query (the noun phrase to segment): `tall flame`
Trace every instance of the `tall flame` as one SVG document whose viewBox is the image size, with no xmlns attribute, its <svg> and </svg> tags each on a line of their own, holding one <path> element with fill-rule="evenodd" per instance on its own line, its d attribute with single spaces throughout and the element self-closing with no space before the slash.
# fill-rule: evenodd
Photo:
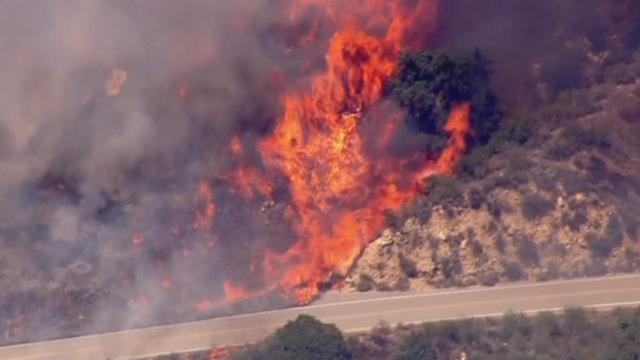
<svg viewBox="0 0 640 360">
<path fill-rule="evenodd" d="M 470 104 L 459 104 L 453 107 L 445 129 L 450 135 L 449 146 L 440 154 L 417 153 L 403 158 L 391 155 L 387 149 L 390 139 L 403 118 L 401 110 L 390 110 L 381 104 L 387 82 L 395 74 L 398 55 L 404 47 L 420 47 L 435 29 L 438 7 L 438 0 L 294 0 L 287 16 L 294 23 L 302 18 L 306 9 L 317 8 L 336 30 L 329 39 L 324 70 L 304 80 L 306 87 L 299 87 L 284 94 L 281 99 L 283 110 L 272 133 L 257 145 L 261 164 L 258 168 L 244 158 L 246 153 L 240 137 L 230 139 L 229 151 L 237 165 L 222 178 L 228 191 L 246 201 L 257 198 L 272 199 L 276 190 L 275 176 L 285 178 L 288 205 L 284 214 L 296 238 L 286 249 L 272 250 L 267 245 L 261 250 L 261 259 L 248 262 L 246 273 L 261 279 L 250 284 L 228 279 L 224 281 L 224 299 L 203 300 L 196 307 L 200 309 L 208 309 L 277 292 L 302 304 L 311 301 L 328 282 L 345 275 L 363 249 L 385 226 L 385 210 L 396 211 L 423 192 L 425 180 L 431 174 L 450 173 L 465 150 L 469 127 Z M 196 197 L 194 231 L 215 233 L 215 222 L 219 214 L 215 202 L 215 186 L 204 180 L 199 186 Z M 312 24 L 295 42 L 298 47 L 319 41 L 320 33 L 318 24 Z M 372 124 L 378 131 L 376 140 L 363 128 Z"/>
<path fill-rule="evenodd" d="M 469 129 L 469 104 L 463 104 L 454 109 L 445 130 L 452 134 L 450 144 L 435 164 L 424 158 L 422 169 L 411 171 L 397 164 L 399 160 L 390 158 L 372 159 L 367 156 L 359 129 L 368 110 L 381 99 L 385 84 L 396 70 L 396 60 L 409 29 L 416 20 L 416 14 L 434 14 L 438 4 L 434 1 L 420 1 L 412 10 L 403 7 L 401 2 L 367 1 L 364 9 L 370 13 L 368 26 L 386 24 L 387 33 L 381 36 L 370 35 L 356 27 L 357 20 L 347 19 L 343 28 L 332 37 L 326 59 L 326 72 L 312 77 L 310 91 L 284 95 L 283 102 L 284 112 L 273 134 L 261 144 L 260 149 L 265 162 L 286 175 L 293 203 L 295 230 L 300 239 L 283 254 L 269 253 L 266 259 L 267 277 L 278 281 L 278 287 L 287 295 L 293 295 L 299 303 L 309 302 L 317 295 L 320 286 L 334 274 L 344 275 L 364 247 L 384 226 L 384 209 L 397 210 L 421 191 L 420 183 L 426 173 L 450 172 L 465 148 L 465 139 Z M 348 13 L 356 18 L 361 9 Z M 391 17 L 383 19 L 389 12 Z"/>
</svg>

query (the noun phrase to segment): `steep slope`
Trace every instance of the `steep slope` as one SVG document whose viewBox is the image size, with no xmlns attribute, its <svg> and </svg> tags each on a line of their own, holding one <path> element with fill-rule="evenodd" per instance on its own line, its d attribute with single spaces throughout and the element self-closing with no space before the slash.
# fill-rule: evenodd
<svg viewBox="0 0 640 360">
<path fill-rule="evenodd" d="M 483 163 L 475 164 L 471 175 L 435 179 L 428 196 L 408 209 L 405 215 L 391 220 L 389 229 L 365 251 L 352 272 L 348 284 L 355 289 L 422 289 L 432 287 L 483 284 L 488 285 L 507 280 L 537 280 L 636 271 L 640 263 L 640 139 L 640 58 L 634 62 L 612 66 L 606 72 L 608 79 L 581 89 L 564 92 L 551 102 L 525 116 L 532 134 L 523 146 L 513 142 Z"/>
</svg>

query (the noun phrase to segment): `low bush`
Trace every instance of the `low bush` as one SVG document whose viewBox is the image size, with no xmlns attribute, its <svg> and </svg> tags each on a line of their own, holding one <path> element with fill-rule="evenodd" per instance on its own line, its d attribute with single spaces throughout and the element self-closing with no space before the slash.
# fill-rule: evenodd
<svg viewBox="0 0 640 360">
<path fill-rule="evenodd" d="M 638 240 L 639 233 L 640 213 L 636 212 L 631 209 L 626 210 L 623 214 L 625 228 L 626 234 L 633 240 Z"/>
<path fill-rule="evenodd" d="M 551 200 L 543 196 L 534 193 L 532 194 L 528 194 L 523 196 L 521 203 L 521 212 L 524 218 L 530 221 L 537 220 L 547 215 L 555 209 L 555 203 Z"/>
<path fill-rule="evenodd" d="M 476 147 L 468 154 L 462 158 L 457 168 L 457 173 L 468 179 L 474 178 L 479 179 L 484 178 L 488 173 L 487 163 L 492 156 L 496 154 L 496 149 L 491 145 L 486 145 L 484 146 Z"/>
<path fill-rule="evenodd" d="M 617 214 L 613 214 L 610 218 L 605 228 L 605 235 L 613 245 L 617 247 L 621 245 L 624 239 L 624 228 L 620 218 Z"/>
<path fill-rule="evenodd" d="M 503 205 L 500 201 L 496 200 L 495 201 L 491 201 L 487 203 L 487 208 L 489 212 L 493 217 L 495 219 L 500 219 L 504 211 L 503 209 Z"/>
<path fill-rule="evenodd" d="M 636 102 L 637 100 L 633 99 L 629 99 L 629 102 L 625 102 L 617 105 L 618 111 L 619 116 L 625 121 L 631 124 L 637 124 L 640 120 L 640 103 Z"/>
<path fill-rule="evenodd" d="M 339 329 L 335 325 L 325 324 L 308 315 L 299 315 L 294 321 L 290 321 L 257 346 L 247 351 L 234 356 L 235 360 L 271 359 L 278 360 L 324 360 L 328 359 L 343 360 L 353 359 L 352 352 Z"/>
<path fill-rule="evenodd" d="M 594 156 L 590 156 L 587 164 L 586 169 L 589 177 L 589 181 L 593 183 L 599 183 L 604 181 L 608 179 L 609 173 L 607 165 L 600 157 Z"/>
<path fill-rule="evenodd" d="M 504 254 L 506 250 L 507 244 L 505 240 L 503 235 L 500 233 L 498 233 L 494 239 L 494 245 L 497 250 L 502 254 Z"/>
<path fill-rule="evenodd" d="M 446 205 L 457 204 L 461 198 L 463 193 L 462 184 L 454 178 L 449 176 L 444 176 L 436 175 L 428 178 L 427 181 L 427 198 L 430 203 L 434 205 L 437 204 Z"/>
<path fill-rule="evenodd" d="M 608 221 L 605 227 L 605 231 L 602 236 L 592 233 L 587 234 L 586 241 L 594 258 L 603 258 L 608 257 L 615 248 L 620 246 L 624 239 L 624 228 L 619 216 L 613 215 Z"/>
<path fill-rule="evenodd" d="M 393 356 L 393 359 L 398 360 L 414 360 L 418 359 L 423 360 L 439 360 L 438 353 L 435 346 L 431 341 L 429 336 L 422 331 L 417 332 L 413 332 L 408 336 L 404 340 Z"/>
<path fill-rule="evenodd" d="M 518 257 L 524 265 L 529 266 L 533 266 L 539 264 L 540 257 L 538 247 L 534 241 L 528 236 L 524 235 L 520 235 L 514 239 L 514 243 Z"/>
<path fill-rule="evenodd" d="M 548 158 L 555 160 L 567 160 L 581 150 L 588 149 L 605 150 L 611 148 L 612 144 L 609 133 L 606 129 L 589 126 L 574 124 L 563 129 L 560 135 L 556 137 L 555 141 L 546 149 L 545 153 Z"/>
<path fill-rule="evenodd" d="M 503 316 L 502 321 L 502 326 L 501 333 L 502 337 L 505 341 L 509 341 L 513 337 L 517 335 L 523 336 L 524 338 L 530 337 L 533 331 L 533 327 L 530 319 L 526 316 L 522 314 L 512 313 L 514 312 L 508 312 Z"/>
<path fill-rule="evenodd" d="M 356 283 L 356 290 L 362 292 L 366 292 L 374 289 L 375 285 L 375 283 L 371 277 L 369 275 L 365 274 L 360 274 Z"/>
<path fill-rule="evenodd" d="M 579 208 L 571 213 L 567 212 L 563 213 L 562 218 L 562 225 L 568 227 L 571 231 L 575 232 L 579 231 L 582 226 L 587 223 L 588 219 L 586 211 L 584 208 Z"/>
<path fill-rule="evenodd" d="M 485 202 L 486 200 L 486 195 L 479 189 L 475 187 L 474 187 L 469 190 L 467 197 L 469 202 L 469 204 L 472 209 L 476 210 L 480 209 Z"/>
<path fill-rule="evenodd" d="M 407 277 L 411 278 L 415 278 L 419 275 L 415 261 L 402 254 L 399 254 L 399 265 L 402 271 Z"/>
<path fill-rule="evenodd" d="M 536 274 L 536 278 L 534 278 L 538 281 L 549 281 L 557 279 L 560 277 L 560 271 L 559 267 L 556 262 L 552 261 L 545 265 L 545 267 L 541 271 Z"/>
<path fill-rule="evenodd" d="M 504 271 L 505 275 L 509 281 L 517 281 L 522 280 L 524 275 L 521 267 L 518 263 L 514 262 L 507 262 L 504 266 Z"/>
</svg>

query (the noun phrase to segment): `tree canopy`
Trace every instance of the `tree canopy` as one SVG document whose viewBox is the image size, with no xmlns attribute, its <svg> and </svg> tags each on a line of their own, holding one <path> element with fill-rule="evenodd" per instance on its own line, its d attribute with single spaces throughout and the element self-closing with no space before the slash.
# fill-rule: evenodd
<svg viewBox="0 0 640 360">
<path fill-rule="evenodd" d="M 295 321 L 291 321 L 271 335 L 258 349 L 252 349 L 251 353 L 240 354 L 237 359 L 244 359 L 301 360 L 348 360 L 352 358 L 352 353 L 341 332 L 335 325 L 325 324 L 308 315 L 300 315 Z"/>
<path fill-rule="evenodd" d="M 497 98 L 490 87 L 491 65 L 477 50 L 471 57 L 453 57 L 443 52 L 433 53 L 422 51 L 420 52 L 404 52 L 399 59 L 397 76 L 390 81 L 389 89 L 392 96 L 399 105 L 407 110 L 408 116 L 407 121 L 410 128 L 436 137 L 429 137 L 430 141 L 447 138 L 443 128 L 454 103 L 471 102 L 473 110 L 471 119 L 475 142 L 486 143 L 498 128 L 502 115 Z"/>
</svg>

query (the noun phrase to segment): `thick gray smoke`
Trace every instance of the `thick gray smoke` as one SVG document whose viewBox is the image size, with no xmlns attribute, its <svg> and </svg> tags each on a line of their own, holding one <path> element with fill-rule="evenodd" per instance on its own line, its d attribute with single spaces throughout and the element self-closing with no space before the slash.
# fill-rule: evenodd
<svg viewBox="0 0 640 360">
<path fill-rule="evenodd" d="M 33 203 L 15 196 L 28 197 L 25 187 L 48 175 L 62 178 L 74 184 L 82 203 L 78 216 L 91 214 L 105 203 L 105 196 L 119 198 L 132 196 L 128 191 L 135 189 L 138 194 L 149 186 L 130 187 L 128 172 L 141 170 L 141 163 L 147 163 L 142 175 L 161 173 L 168 178 L 183 175 L 174 173 L 185 161 L 181 158 L 188 147 L 193 147 L 194 131 L 199 126 L 209 126 L 215 133 L 233 131 L 229 120 L 253 108 L 246 100 L 251 90 L 246 79 L 260 79 L 265 68 L 265 54 L 254 32 L 234 31 L 233 19 L 253 19 L 261 4 L 255 1 L 233 2 L 233 6 L 220 2 L 189 1 L 178 3 L 157 0 L 153 5 L 124 1 L 83 1 L 26 3 L 21 1 L 4 1 L 0 12 L 2 28 L 0 70 L 3 81 L 0 109 L 2 136 L 2 198 L 13 197 L 10 207 L 2 206 L 1 218 L 3 224 L 34 223 Z M 209 66 L 208 76 L 215 80 L 210 89 L 214 94 L 196 119 L 186 119 L 177 99 L 179 85 L 190 82 L 189 75 Z M 114 69 L 127 71 L 128 79 L 119 97 L 105 97 L 105 83 Z"/>
<path fill-rule="evenodd" d="M 164 259 L 171 268 L 171 225 L 191 216 L 190 202 L 199 180 L 215 178 L 227 166 L 224 157 L 234 132 L 248 139 L 268 131 L 274 112 L 274 91 L 269 82 L 276 63 L 286 70 L 283 43 L 265 33 L 274 30 L 275 19 L 265 1 L 248 0 L 236 1 L 38 1 L 0 0 L 0 187 L 0 306 L 8 341 L 20 340 L 21 323 L 42 323 L 55 329 L 56 318 L 79 320 L 69 330 L 78 332 L 93 309 L 106 303 L 125 309 L 136 305 L 127 302 L 136 292 L 160 302 L 180 299 L 162 299 L 153 285 L 159 283 L 156 262 Z M 133 233 L 143 233 L 148 242 L 166 244 L 137 255 L 130 241 Z M 29 336 L 52 336 L 45 333 L 32 333 L 37 326 L 30 325 Z M 181 282 L 190 280 L 185 269 Z M 215 264 L 223 254 L 209 259 Z M 181 269 L 170 269 L 174 277 Z M 194 289 L 207 284 L 192 284 Z"/>
</svg>

